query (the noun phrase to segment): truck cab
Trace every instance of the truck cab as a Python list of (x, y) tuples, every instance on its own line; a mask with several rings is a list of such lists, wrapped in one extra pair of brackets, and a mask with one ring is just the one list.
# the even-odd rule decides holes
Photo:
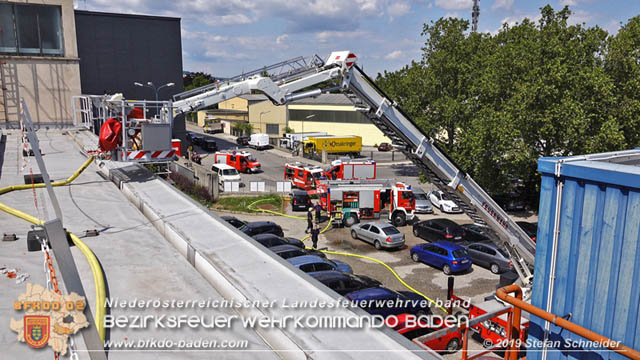
[(321, 180), (327, 179), (324, 171), (321, 167), (317, 166), (304, 165), (299, 163), (292, 163), (294, 164), (286, 163), (284, 171), (284, 180), (288, 180), (292, 182), (292, 186), (304, 190), (309, 190), (316, 189), (319, 185)]
[(238, 152), (234, 151), (232, 152), (218, 152), (215, 154), (214, 163), (219, 164), (226, 164), (234, 168), (240, 172), (245, 173), (255, 173), (261, 171), (261, 164), (251, 153), (244, 151)]

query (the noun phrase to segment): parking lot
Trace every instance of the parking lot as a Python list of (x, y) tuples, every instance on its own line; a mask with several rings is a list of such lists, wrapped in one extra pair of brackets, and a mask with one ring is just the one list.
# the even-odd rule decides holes
[[(366, 275), (381, 282), (383, 286), (393, 290), (409, 290), (396, 276), (400, 277), (406, 284), (435, 301), (446, 301), (448, 277), (442, 270), (420, 262), (414, 262), (410, 255), (410, 248), (426, 241), (413, 235), (411, 224), (398, 228), (405, 236), (405, 243), (402, 248), (393, 250), (376, 250), (374, 246), (361, 240), (352, 238), (349, 228), (329, 227), (327, 231), (319, 236), (318, 248), (359, 256), (337, 255), (329, 254), (328, 258), (342, 261), (350, 265), (355, 274)], [(262, 163), (262, 171), (255, 174), (242, 174), (242, 182), (247, 183), (251, 181), (283, 181), (284, 163), (298, 161), (314, 164), (318, 164), (279, 149), (271, 149), (260, 151), (237, 146), (233, 137), (223, 134), (206, 135), (215, 139), (219, 150), (248, 150)], [(473, 264), (470, 270), (452, 275), (455, 280), (454, 294), (478, 303), (494, 293), (501, 277), (482, 267)], [(436, 188), (430, 184), (420, 184), (416, 167), (403, 160), (392, 162), (389, 153), (376, 154), (376, 150), (372, 148), (362, 152), (378, 159), (377, 179), (395, 179), (428, 192)], [(233, 213), (216, 210), (217, 215), (232, 215), (244, 221), (273, 221), (282, 227), (285, 236), (301, 239), (305, 237), (306, 220), (269, 214), (247, 213)], [(413, 222), (438, 218), (447, 218), (459, 224), (472, 223), (465, 214), (445, 214), (434, 208), (434, 214), (418, 214)], [(214, 159), (213, 154), (196, 147), (198, 153), (205, 154), (202, 164), (207, 167), (212, 166)], [(537, 221), (537, 216), (530, 213), (512, 214), (514, 220)], [(472, 340), (468, 347), (472, 351), (481, 351), (482, 345), (478, 340)], [(376, 262), (362, 257), (373, 258), (393, 268), (396, 274)], [(289, 205), (286, 211), (287, 215), (305, 216), (305, 212), (292, 212)], [(200, 129), (190, 126), (189, 131), (201, 133)], [(458, 358), (454, 355), (446, 355), (450, 359)], [(306, 240), (307, 246), (311, 246), (311, 240)], [(326, 219), (321, 228), (328, 225)]]

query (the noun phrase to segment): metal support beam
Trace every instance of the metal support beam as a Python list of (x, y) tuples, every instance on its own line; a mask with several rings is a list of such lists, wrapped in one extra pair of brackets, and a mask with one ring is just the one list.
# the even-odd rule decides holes
[(107, 360), (106, 353), (99, 350), (104, 350), (103, 344), (99, 336), (89, 304), (86, 300), (86, 295), (79, 276), (78, 271), (67, 241), (66, 231), (63, 228), (62, 223), (59, 218), (45, 223), (44, 227), (52, 249), (57, 266), (65, 286), (66, 291), (69, 293), (74, 292), (81, 296), (85, 297), (86, 308), (88, 314), (87, 319), (90, 325), (88, 329), (80, 330), (89, 353), (90, 360)]

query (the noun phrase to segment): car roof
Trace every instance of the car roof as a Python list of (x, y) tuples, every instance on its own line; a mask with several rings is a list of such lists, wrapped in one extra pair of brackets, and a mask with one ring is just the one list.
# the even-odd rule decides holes
[[(277, 253), (294, 250), (301, 251), (305, 251), (296, 246), (288, 244), (284, 244), (286, 245), (281, 245), (275, 246), (270, 248), (270, 250), (276, 253)], [(261, 235), (266, 235), (264, 234), (263, 234)]]
[(325, 270), (327, 271), (322, 271), (314, 273), (312, 276), (316, 279), (320, 281), (336, 280), (343, 279), (350, 279), (351, 277), (347, 274), (340, 271), (334, 270)]
[(393, 225), (387, 222), (379, 221), (375, 221), (373, 222), (369, 222), (361, 225), (369, 224), (372, 225), (376, 225), (376, 226), (381, 228), (388, 227), (394, 227)]
[(458, 226), (460, 225), (450, 219), (444, 218), (436, 218), (434, 219), (430, 219), (425, 221), (430, 221), (436, 223), (446, 225), (454, 225)]
[(262, 233), (264, 234), (259, 234), (253, 235), (253, 238), (256, 239), (263, 239), (276, 238), (285, 240), (283, 238), (274, 234), (268, 233)]
[(226, 221), (231, 220), (240, 220), (234, 216), (224, 215), (220, 217), (222, 218), (222, 219)]
[(327, 262), (323, 259), (317, 256), (311, 255), (303, 255), (305, 256), (301, 256), (287, 259), (292, 265), (297, 266), (312, 263), (325, 263)]
[(447, 241), (435, 241), (437, 242), (433, 242), (430, 244), (437, 245), (442, 248), (452, 251), (458, 250), (460, 249), (464, 249), (463, 247), (457, 244)]
[(412, 188), (412, 190), (414, 193), (418, 193), (427, 194), (424, 192), (425, 191), (419, 188)]
[(226, 169), (236, 169), (231, 166), (223, 163), (214, 163), (212, 166), (217, 168), (225, 170)]
[(356, 291), (349, 293), (349, 297), (357, 300), (358, 299), (369, 297), (375, 297), (387, 295), (399, 295), (395, 291), (382, 287), (376, 287), (374, 288), (368, 288)]
[(273, 222), (269, 221), (252, 221), (254, 222), (249, 222), (248, 221), (247, 226), (252, 227), (264, 226), (271, 225), (278, 225)]

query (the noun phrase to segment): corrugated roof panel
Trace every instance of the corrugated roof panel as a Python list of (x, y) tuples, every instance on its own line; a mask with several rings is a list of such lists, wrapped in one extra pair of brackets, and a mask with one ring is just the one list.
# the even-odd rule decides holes
[[(627, 161), (630, 155), (636, 156), (637, 150), (593, 158), (540, 159), (539, 169), (542, 173), (541, 193), (532, 304), (546, 310), (549, 297), (549, 286), (552, 276), (551, 271), (557, 178), (564, 182), (560, 212), (555, 277), (552, 292), (551, 312), (560, 316), (571, 314), (570, 320), (590, 330), (634, 348), (640, 348), (640, 219), (640, 170), (635, 161)], [(585, 346), (584, 339), (552, 325), (548, 339), (552, 342), (546, 359), (586, 358), (623, 359), (620, 355), (602, 348)], [(542, 353), (545, 322), (532, 315), (529, 336), (530, 345), (527, 356), (531, 359), (542, 359)], [(557, 162), (563, 162), (559, 178), (554, 177)]]

